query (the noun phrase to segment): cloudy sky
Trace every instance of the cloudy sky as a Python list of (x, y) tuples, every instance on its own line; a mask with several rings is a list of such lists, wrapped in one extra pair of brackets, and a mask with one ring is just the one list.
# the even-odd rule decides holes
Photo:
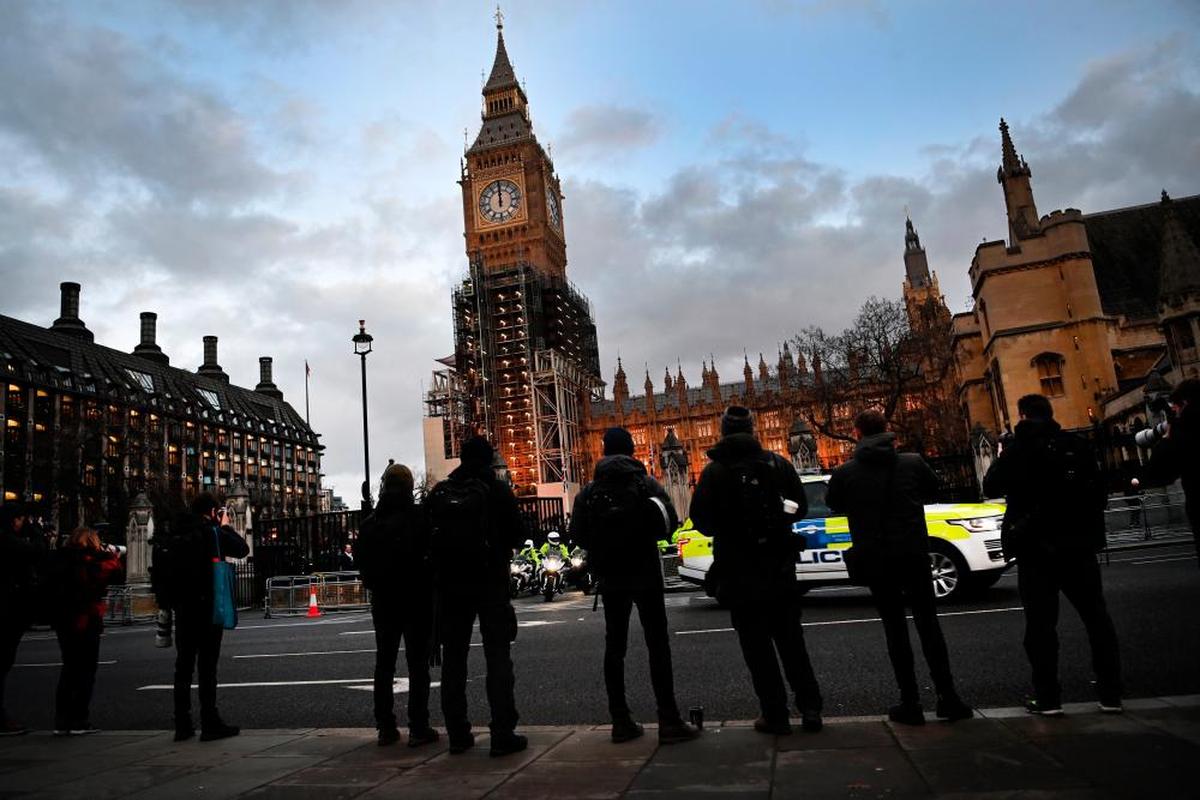
[[(727, 380), (737, 376), (743, 351), (773, 353), (779, 342), (808, 323), (839, 329), (867, 295), (898, 296), (905, 207), (911, 211), (953, 311), (964, 309), (970, 293), (965, 274), (976, 242), (1004, 236), (997, 124), (1003, 114), (1032, 169), (1038, 208), (1094, 211), (1200, 192), (1200, 6), (1192, 0), (1020, 2), (875, 2), (864, 0), (613, 1), (511, 0), (504, 5), (507, 48), (530, 97), (536, 134), (551, 147), (563, 184), (570, 277), (594, 301), (606, 374), (620, 353), (637, 386), (645, 364), (657, 382), (678, 357), (693, 383), (710, 352)], [(221, 336), (221, 362), (237, 383), (254, 386), (259, 355), (274, 355), (277, 384), (302, 409), (305, 358), (312, 366), (312, 423), (325, 436), (327, 484), (353, 497), (361, 461), (357, 369), (349, 340), (360, 317), (377, 339), (370, 361), (373, 454), (420, 465), (421, 392), (435, 358), (452, 351), (448, 289), (465, 272), (458, 170), (464, 133), (478, 129), (481, 71), (490, 67), (496, 38), (491, 3), (382, 0), (91, 0), (71, 2), (0, 0), (0, 313), (47, 324), (57, 315), (57, 284), (64, 279), (83, 283), (82, 316), (101, 342), (128, 351), (137, 343), (139, 311), (159, 312), (159, 341), (177, 366), (198, 366), (204, 333)]]

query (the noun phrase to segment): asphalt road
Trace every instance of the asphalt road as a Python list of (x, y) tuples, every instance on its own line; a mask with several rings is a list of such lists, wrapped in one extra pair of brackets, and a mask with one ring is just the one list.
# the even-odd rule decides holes
[[(373, 630), (366, 614), (327, 615), (319, 620), (262, 618), (246, 613), (239, 628), (226, 634), (219, 675), (221, 710), (228, 721), (255, 728), (372, 726), (370, 689), (373, 660)], [(1121, 552), (1104, 571), (1108, 601), (1121, 639), (1128, 697), (1200, 693), (1200, 574), (1190, 545)], [(538, 598), (518, 601), (519, 637), (513, 648), (522, 724), (576, 724), (608, 721), (602, 677), (603, 614), (592, 612), (592, 598), (573, 593), (546, 604)], [(808, 594), (805, 609), (806, 638), (826, 700), (826, 715), (881, 714), (896, 698), (882, 632), (863, 589), (829, 588)], [(1019, 704), (1028, 690), (1028, 670), (1021, 647), (1022, 622), (1014, 575), (1008, 575), (982, 599), (942, 607), (943, 623), (962, 696), (978, 708)], [(758, 709), (727, 613), (699, 594), (668, 595), (677, 691), (681, 706), (703, 705), (707, 719), (747, 719)], [(174, 650), (154, 649), (152, 627), (110, 628), (103, 641), (92, 719), (107, 729), (167, 728), (171, 723), (171, 678)], [(27, 634), (8, 682), (8, 708), (15, 717), (40, 729), (51, 726), (59, 651), (51, 633)], [(1077, 616), (1065, 607), (1061, 627), (1064, 700), (1091, 700), (1089, 648)], [(639, 625), (633, 622), (628, 667), (631, 706), (642, 719), (653, 719), (654, 706)], [(483, 652), (472, 648), (469, 692), (476, 724), (486, 723)], [(434, 722), (440, 724), (438, 689), (433, 689)]]

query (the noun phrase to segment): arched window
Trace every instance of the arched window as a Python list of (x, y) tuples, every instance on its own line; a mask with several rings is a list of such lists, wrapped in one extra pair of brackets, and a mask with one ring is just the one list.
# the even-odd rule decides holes
[(1037, 369), (1042, 394), (1048, 397), (1062, 397), (1065, 393), (1062, 369), (1064, 360), (1062, 356), (1056, 353), (1043, 353), (1032, 360), (1030, 365)]

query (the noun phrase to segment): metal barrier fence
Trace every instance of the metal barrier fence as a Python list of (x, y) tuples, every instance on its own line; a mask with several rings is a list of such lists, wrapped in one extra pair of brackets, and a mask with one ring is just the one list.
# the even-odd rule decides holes
[(264, 618), (270, 618), (275, 615), (295, 615), (307, 613), (313, 595), (315, 594), (321, 612), (363, 610), (369, 607), (369, 595), (356, 571), (346, 571), (297, 576), (276, 576), (266, 580), (264, 596)]
[(1147, 493), (1142, 495), (1110, 497), (1105, 514), (1106, 531), (1109, 544), (1143, 541), (1186, 535), (1190, 530), (1183, 500), (1170, 493)]
[(157, 602), (149, 584), (129, 584), (108, 587), (107, 606), (105, 617), (105, 623), (110, 625), (115, 624), (126, 625), (154, 621), (158, 610)]

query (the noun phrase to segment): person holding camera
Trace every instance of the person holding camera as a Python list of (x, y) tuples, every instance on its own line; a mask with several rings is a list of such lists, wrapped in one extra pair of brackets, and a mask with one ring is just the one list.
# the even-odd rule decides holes
[(709, 573), (717, 599), (728, 607), (762, 712), (754, 727), (761, 733), (783, 735), (792, 733), (786, 690), (779, 671), (779, 661), (794, 693), (804, 730), (814, 732), (822, 728), (822, 699), (803, 636), (799, 593), (796, 578), (796, 556), (804, 540), (792, 532), (792, 523), (807, 515), (807, 502), (797, 470), (784, 458), (763, 449), (755, 436), (751, 410), (731, 404), (721, 417), (721, 440), (707, 453), (710, 461), (702, 473), (691, 502), (690, 516), (696, 528), (713, 538), (714, 561)]
[(71, 534), (63, 547), (54, 551), (50, 584), (54, 592), (53, 625), (60, 648), (62, 664), (56, 695), (54, 736), (93, 734), (99, 730), (91, 724), (89, 711), (97, 667), (108, 586), (118, 580), (122, 571), (120, 556), (124, 551), (124, 547), (103, 545), (95, 529), (80, 527)]
[(859, 440), (851, 460), (832, 472), (825, 501), (832, 512), (847, 514), (853, 547), (844, 558), (852, 581), (868, 586), (883, 625), (889, 656), (900, 691), (900, 704), (889, 709), (889, 719), (903, 724), (921, 725), (925, 722), (905, 611), (910, 608), (937, 694), (936, 715), (951, 722), (973, 717), (973, 710), (958, 697), (951, 671), (947, 648), (938, 618), (933, 590), (924, 504), (935, 499), (939, 478), (918, 453), (896, 453), (895, 434), (887, 431), (887, 420), (879, 410), (869, 408), (857, 414), (854, 424)]
[(1032, 668), (1034, 695), (1025, 706), (1031, 714), (1062, 716), (1061, 691), (1058, 679), (1058, 621), (1060, 592), (1073, 605), (1083, 621), (1090, 644), (1100, 710), (1109, 713), (1122, 712), (1122, 684), (1117, 635), (1105, 603), (1097, 554), (1106, 544), (1104, 513), (1108, 498), (1091, 445), (1082, 437), (1062, 430), (1054, 418), (1049, 398), (1035, 393), (1018, 400), (1019, 421), (1012, 442), (1003, 448), (984, 477), (983, 490), (986, 497), (1007, 497), (1007, 507), (1001, 531), (1003, 554), (1018, 561), (1018, 588), (1026, 619), (1024, 646)]
[[(1179, 479), (1184, 493), (1186, 515), (1193, 534), (1198, 559), (1200, 563), (1200, 379), (1191, 378), (1181, 381), (1170, 394), (1168, 399), (1170, 414), (1165, 422), (1151, 430), (1155, 432), (1148, 472), (1153, 482), (1164, 485)], [(1139, 446), (1144, 439), (1144, 432), (1138, 436)]]
[(210, 741), (238, 735), (240, 729), (223, 721), (218, 713), (216, 704), (217, 668), (224, 627), (214, 622), (214, 563), (226, 557), (243, 558), (249, 554), (249, 545), (229, 524), (230, 519), (226, 509), (220, 507), (211, 493), (200, 493), (192, 502), (189, 511), (179, 518), (156, 554), (156, 569), (160, 568), (163, 588), (160, 598), (172, 608), (175, 624), (175, 642), (177, 653), (174, 678), (175, 741), (190, 740), (195, 734), (191, 711), (191, 684), (193, 673), (198, 670), (198, 679), (201, 723), (200, 741)]

